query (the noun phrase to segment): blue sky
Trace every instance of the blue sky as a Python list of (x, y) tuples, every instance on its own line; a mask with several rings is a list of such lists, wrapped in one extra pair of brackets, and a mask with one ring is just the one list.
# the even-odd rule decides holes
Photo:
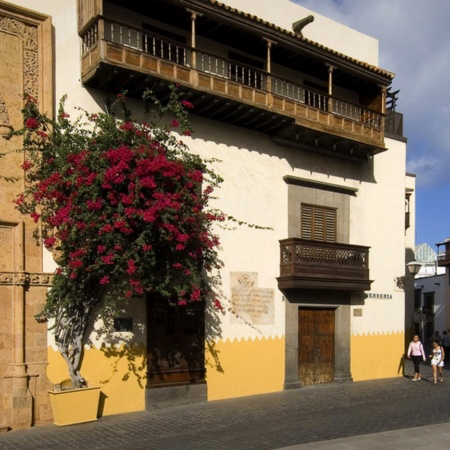
[(404, 114), (404, 134), (408, 139), (407, 171), (416, 175), (416, 244), (426, 243), (436, 250), (435, 243), (444, 241), (450, 234), (450, 26), (450, 0), (292, 0), (311, 10), (340, 22), (379, 40), (380, 50), (380, 66), (396, 74), (393, 85), (393, 91), (400, 89), (397, 111)]

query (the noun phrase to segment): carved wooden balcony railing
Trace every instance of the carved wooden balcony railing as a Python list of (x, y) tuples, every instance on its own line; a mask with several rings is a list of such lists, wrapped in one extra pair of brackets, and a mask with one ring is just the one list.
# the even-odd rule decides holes
[(219, 120), (238, 113), (237, 105), (243, 105), (241, 117), (232, 122), (247, 127), (251, 122), (258, 131), (271, 132), (270, 120), (276, 124), (275, 131), (283, 130), (278, 137), (284, 140), (294, 140), (302, 134), (302, 141), (316, 147), (320, 139), (322, 147), (333, 153), (345, 152), (351, 157), (366, 160), (369, 156), (384, 151), (384, 115), (361, 105), (323, 93), (258, 69), (172, 41), (148, 31), (100, 17), (82, 33), (82, 80), (85, 85), (105, 89), (125, 89), (136, 92), (153, 81), (175, 82), (190, 90), (191, 94), (198, 100), (194, 113), (201, 113), (202, 106), (208, 110), (204, 114)]
[(369, 247), (346, 244), (321, 242), (294, 238), (280, 240), (280, 276), (277, 281), (280, 290), (293, 289), (314, 289), (360, 291), (370, 290), (371, 281), (369, 277)]

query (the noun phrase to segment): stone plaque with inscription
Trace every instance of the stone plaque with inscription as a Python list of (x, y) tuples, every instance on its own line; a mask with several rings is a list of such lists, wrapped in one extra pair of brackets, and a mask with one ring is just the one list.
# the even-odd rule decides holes
[(243, 320), (253, 325), (269, 325), (274, 324), (275, 319), (274, 314), (274, 302), (275, 296), (274, 289), (258, 287), (257, 282), (258, 278), (257, 273), (251, 272), (231, 272), (231, 303), (233, 313), (231, 319), (231, 323), (242, 323)]

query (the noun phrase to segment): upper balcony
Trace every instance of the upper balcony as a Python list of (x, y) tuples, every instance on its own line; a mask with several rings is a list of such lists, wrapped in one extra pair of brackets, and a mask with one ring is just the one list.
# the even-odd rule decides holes
[(301, 37), (212, 1), (206, 0), (164, 0), (141, 2), (130, 0), (127, 4), (129, 9), (118, 8), (116, 0), (79, 0), (79, 32), (82, 39), (82, 81), (84, 85), (112, 92), (128, 91), (128, 95), (139, 97), (146, 87), (164, 96), (170, 83), (177, 83), (194, 106), (193, 113), (269, 134), (275, 142), (315, 152), (362, 161), (386, 149), (384, 145), (386, 90), (392, 79), (391, 74), (336, 53)]
[[(437, 243), (438, 250), (437, 265), (440, 267), (450, 267), (450, 238), (449, 238), (445, 241), (441, 243)], [(444, 251), (441, 251), (439, 247), (444, 246)]]
[(311, 289), (355, 291), (363, 291), (370, 290), (371, 282), (369, 278), (369, 247), (338, 243), (321, 242), (295, 238), (280, 240), (280, 276), (278, 280), (278, 286), (280, 290), (297, 289)]

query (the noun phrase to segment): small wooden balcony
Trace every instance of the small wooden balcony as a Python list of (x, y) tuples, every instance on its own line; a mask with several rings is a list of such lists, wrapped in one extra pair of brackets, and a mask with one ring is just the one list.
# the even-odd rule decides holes
[(437, 258), (437, 265), (440, 267), (450, 267), (450, 252), (448, 253), (439, 254)]
[(183, 44), (175, 42), (151, 32), (99, 16), (80, 32), (82, 43), (82, 81), (85, 86), (112, 92), (128, 91), (129, 96), (139, 97), (145, 88), (150, 88), (163, 97), (170, 83), (177, 83), (186, 94), (186, 99), (194, 104), (193, 113), (269, 134), (275, 142), (305, 150), (363, 162), (372, 156), (386, 150), (384, 143), (385, 115), (380, 111), (336, 97), (262, 70)]
[[(440, 267), (450, 267), (450, 239), (448, 239), (444, 242), (438, 243), (436, 244), (438, 248), (437, 265)], [(441, 246), (443, 246), (443, 250), (441, 250)]]
[(280, 240), (280, 276), (278, 280), (278, 286), (280, 290), (301, 289), (359, 291), (370, 290), (371, 284), (369, 277), (369, 247), (346, 244), (312, 241), (295, 238)]

